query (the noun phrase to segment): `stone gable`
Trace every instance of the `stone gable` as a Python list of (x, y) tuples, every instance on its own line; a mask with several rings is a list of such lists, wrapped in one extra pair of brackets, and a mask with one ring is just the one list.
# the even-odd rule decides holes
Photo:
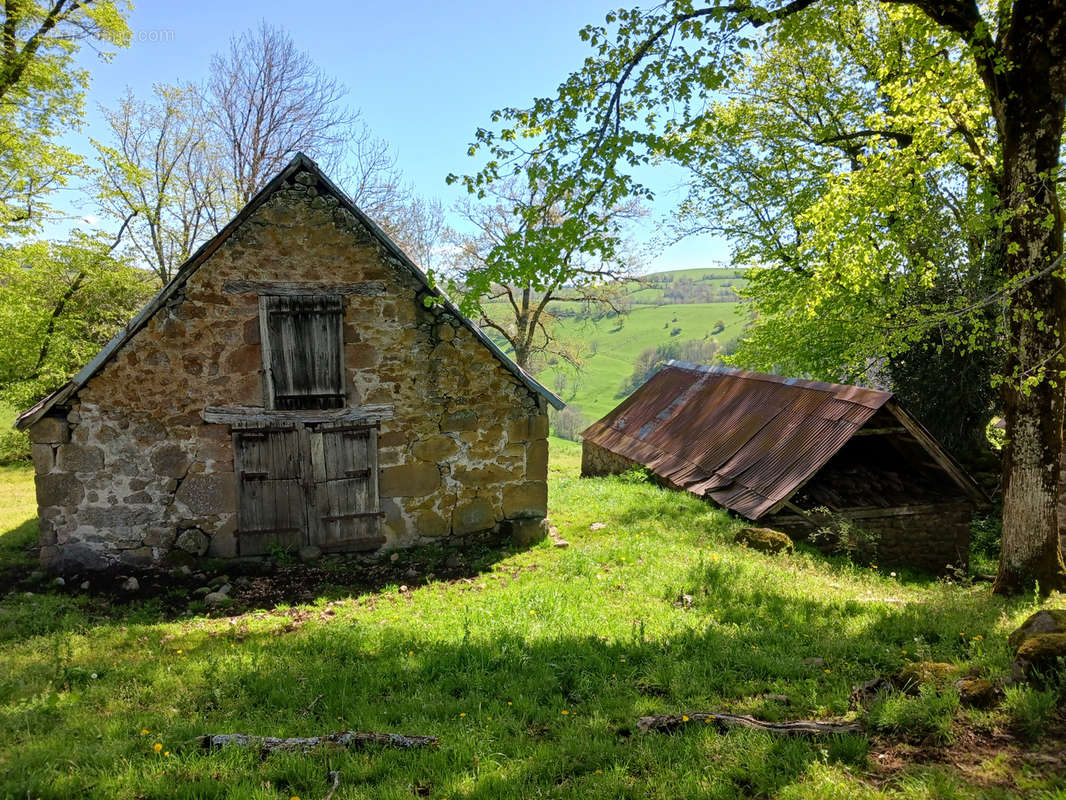
[(259, 288), (282, 284), (317, 287), (373, 285), (374, 292), (343, 294), (344, 408), (388, 407), (373, 431), (374, 474), (366, 478), (376, 490), (378, 507), (366, 512), (373, 546), (391, 548), (442, 537), (535, 526), (546, 514), (547, 405), (449, 307), (425, 303), (426, 287), (311, 172), (304, 171), (276, 190), (234, 230), (150, 319), (68, 402), (31, 426), (41, 517), (42, 561), (58, 570), (119, 564), (143, 566), (191, 556), (175, 542), (206, 542), (210, 557), (244, 556), (238, 508), (246, 475), (235, 474), (234, 425), (204, 420), (207, 408), (265, 409), (268, 405)]

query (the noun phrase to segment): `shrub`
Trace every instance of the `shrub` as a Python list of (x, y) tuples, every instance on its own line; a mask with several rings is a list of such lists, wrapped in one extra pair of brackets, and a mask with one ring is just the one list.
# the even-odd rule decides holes
[(1030, 741), (1036, 740), (1045, 733), (1049, 725), (1056, 716), (1061, 691), (1058, 687), (1040, 690), (1024, 685), (1006, 687), (1004, 706), (1017, 733)]
[(645, 467), (641, 466), (634, 466), (617, 476), (623, 483), (636, 484), (641, 484), (649, 482), (653, 478), (653, 473)]
[(882, 695), (870, 710), (869, 717), (872, 728), (903, 736), (913, 740), (924, 740), (937, 744), (948, 743), (952, 737), (951, 729), (954, 715), (959, 706), (958, 694), (952, 688), (939, 693), (934, 685), (925, 684), (920, 687), (917, 697), (896, 692)]
[(13, 430), (12, 426), (17, 415), (16, 411), (12, 406), (5, 404), (0, 404), (0, 464), (8, 464), (24, 461), (30, 459), (30, 444), (28, 434), (24, 431)]
[(854, 521), (841, 514), (834, 513), (825, 507), (818, 507), (809, 512), (818, 526), (816, 531), (810, 535), (811, 541), (817, 543), (824, 542), (832, 552), (845, 556), (851, 560), (867, 559), (876, 556), (880, 535), (875, 531), (871, 531), (856, 525)]

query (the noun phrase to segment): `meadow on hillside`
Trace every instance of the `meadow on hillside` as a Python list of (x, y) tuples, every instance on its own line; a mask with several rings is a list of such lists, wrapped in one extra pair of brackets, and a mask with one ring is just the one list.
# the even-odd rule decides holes
[[(745, 307), (735, 299), (734, 292), (744, 285), (743, 269), (717, 267), (660, 272), (645, 276), (640, 284), (630, 284), (626, 296), (631, 309), (626, 315), (574, 314), (564, 303), (555, 307), (564, 314), (553, 327), (554, 335), (578, 355), (580, 367), (576, 370), (556, 357), (537, 367), (536, 378), (559, 395), (568, 405), (581, 411), (590, 422), (598, 419), (615, 407), (625, 395), (621, 390), (634, 371), (634, 364), (644, 350), (668, 343), (714, 340), (723, 346), (741, 334), (747, 322)], [(731, 296), (729, 300), (721, 302), (687, 302), (684, 297), (698, 296), (699, 292)], [(491, 317), (505, 320), (508, 308), (502, 302), (484, 306)]]
[[(193, 597), (128, 600), (99, 585), (88, 592), (27, 579), (36, 531), (30, 470), (19, 467), (0, 471), (0, 568), (15, 567), (20, 583), (0, 599), (0, 798), (325, 798), (337, 771), (336, 800), (580, 798), (893, 798), (1020, 798), (1050, 800), (1063, 797), (1061, 718), (1052, 692), (1014, 687), (997, 711), (963, 709), (953, 687), (926, 685), (918, 695), (889, 694), (864, 713), (848, 701), (853, 685), (918, 660), (935, 660), (999, 681), (1010, 671), (1004, 636), (1042, 603), (1030, 597), (1010, 600), (990, 596), (986, 585), (958, 584), (825, 558), (802, 545), (794, 556), (769, 557), (732, 544), (738, 521), (692, 497), (629, 478), (579, 479), (577, 445), (551, 440), (550, 518), (571, 545), (563, 550), (546, 541), (525, 550), (484, 545), (453, 552), (433, 548), (397, 553), (405, 579), (371, 591), (331, 582), (329, 563), (318, 574), (326, 576), (307, 602), (248, 604), (251, 590), (237, 586), (234, 606), (209, 612)], [(325, 750), (267, 756), (235, 748), (207, 754), (193, 740), (205, 732), (307, 737), (347, 729), (438, 735), (436, 750)], [(810, 742), (703, 726), (669, 735), (639, 733), (640, 715), (694, 711), (750, 713), (769, 720), (846, 717), (868, 724), (870, 732)], [(463, 577), (437, 577), (449, 557), (463, 563)], [(191, 616), (172, 609), (188, 602)]]

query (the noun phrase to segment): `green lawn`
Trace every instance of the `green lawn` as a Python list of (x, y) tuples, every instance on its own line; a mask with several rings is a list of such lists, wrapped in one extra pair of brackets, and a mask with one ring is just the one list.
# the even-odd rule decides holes
[[(1047, 695), (1014, 690), (1007, 711), (959, 711), (953, 690), (890, 698), (870, 716), (886, 735), (847, 736), (809, 744), (746, 731), (723, 734), (701, 727), (670, 736), (636, 732), (636, 718), (645, 713), (727, 710), (775, 719), (849, 715), (851, 685), (919, 658), (951, 661), (998, 680), (1009, 671), (1004, 635), (1039, 604), (1031, 598), (1008, 602), (989, 596), (987, 585), (960, 586), (831, 561), (803, 548), (794, 556), (770, 558), (730, 544), (737, 522), (689, 496), (619, 479), (579, 479), (577, 446), (553, 439), (550, 505), (553, 522), (571, 544), (560, 550), (546, 542), (523, 551), (485, 551), (472, 579), (348, 595), (334, 588), (311, 605), (246, 610), (235, 617), (164, 619), (155, 604), (105, 605), (97, 598), (51, 593), (45, 585), (0, 596), (0, 798), (324, 798), (330, 769), (341, 774), (334, 800), (349, 798), (866, 798), (1064, 798), (1060, 742), (1047, 737), (1027, 745), (1006, 735), (1012, 718), (1038, 732), (1051, 715)], [(238, 750), (205, 755), (189, 743), (196, 734), (233, 732), (283, 736), (310, 735), (347, 729), (439, 735), (437, 751), (327, 751), (266, 757)], [(29, 469), (0, 472), (0, 558), (20, 557), (34, 523)], [(1023, 756), (1032, 749), (1045, 754), (1027, 766)], [(787, 694), (790, 706), (767, 697)]]

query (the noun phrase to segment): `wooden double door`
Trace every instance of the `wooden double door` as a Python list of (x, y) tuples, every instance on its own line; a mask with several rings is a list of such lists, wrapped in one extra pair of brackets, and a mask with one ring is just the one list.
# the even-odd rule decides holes
[(312, 544), (324, 551), (354, 551), (375, 549), (384, 543), (378, 494), (377, 427), (337, 424), (295, 425), (234, 430), (235, 466), (238, 482), (238, 556), (267, 555), (279, 549), (291, 550)]

